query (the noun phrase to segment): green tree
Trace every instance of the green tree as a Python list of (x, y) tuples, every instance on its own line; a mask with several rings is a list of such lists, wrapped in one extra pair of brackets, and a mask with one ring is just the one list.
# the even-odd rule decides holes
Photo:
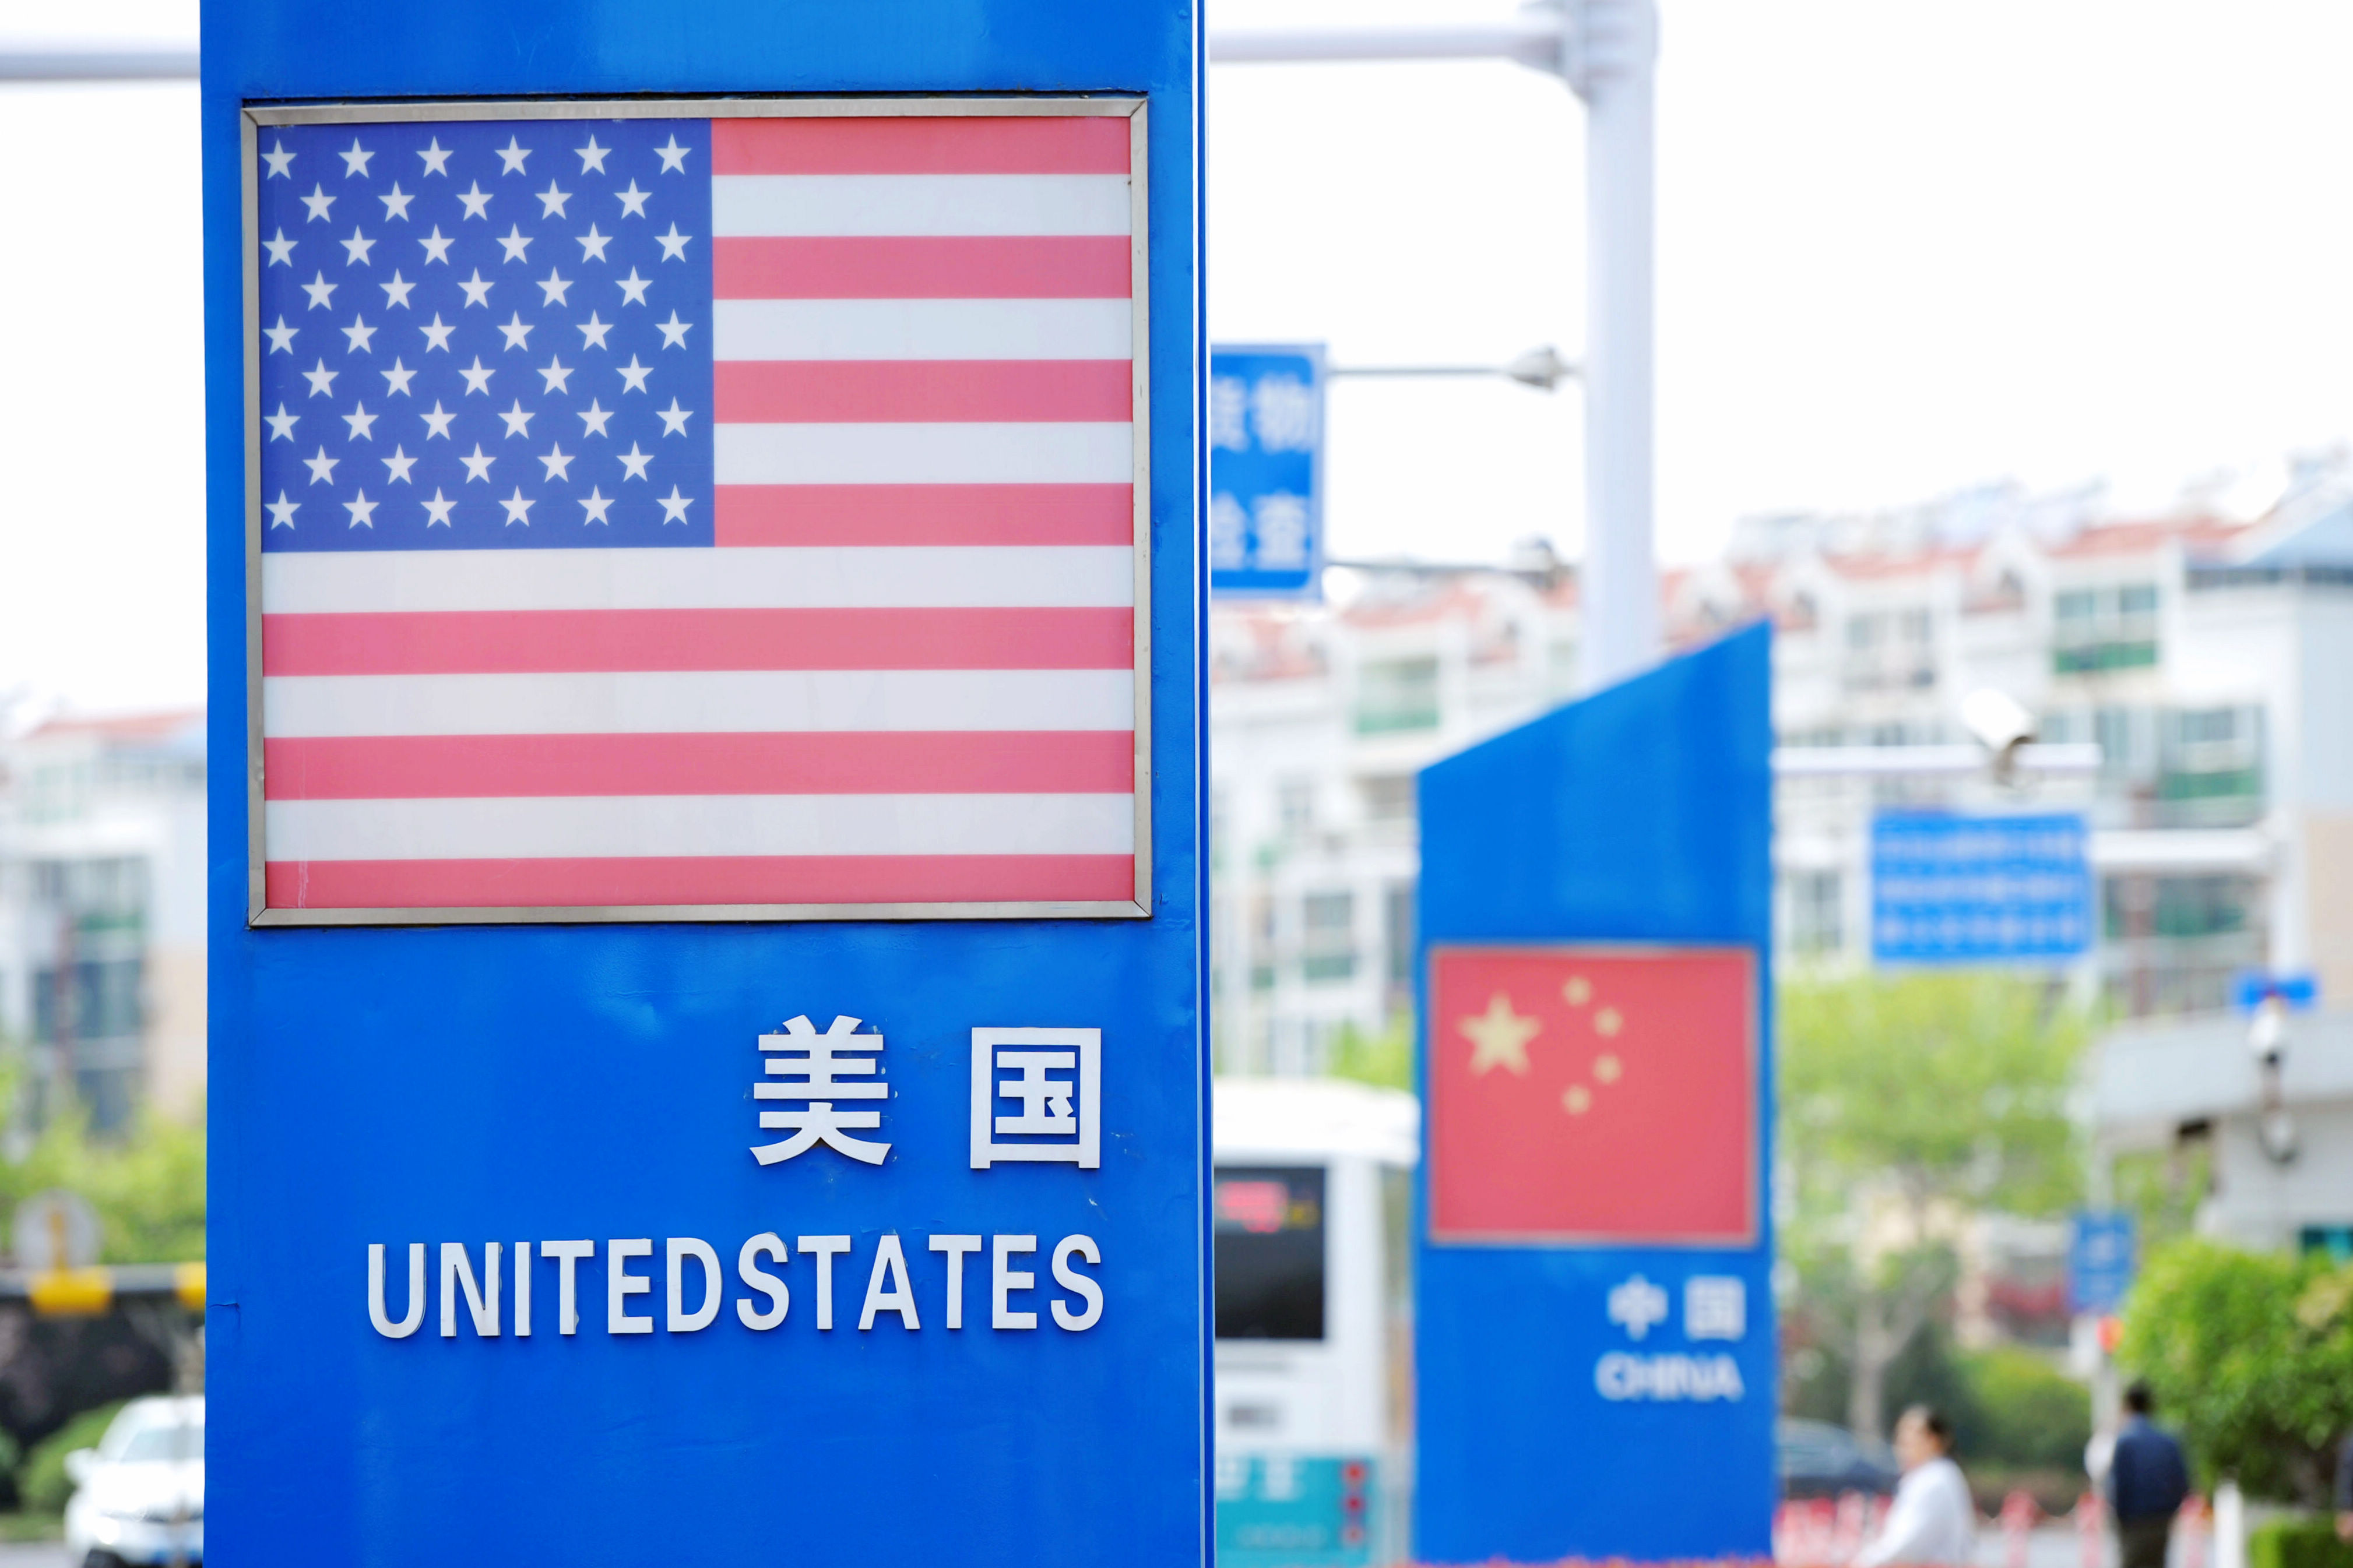
[(2324, 1256), (2243, 1252), (2204, 1238), (2182, 1238), (2154, 1250), (2128, 1300), (2119, 1360), (2148, 1381), (2162, 1410), (2177, 1424), (2206, 1474), (2233, 1473), (2251, 1493), (2318, 1503), (2324, 1495), (2333, 1446), (2353, 1421), (2353, 1265), (2337, 1266)]
[(1379, 1034), (1369, 1034), (1350, 1022), (1341, 1026), (1328, 1068), (1332, 1077), (1409, 1092), (1414, 1090), (1413, 1019), (1410, 1014), (1398, 1014)]
[[(1778, 991), (1780, 1146), (1796, 1208), (1784, 1244), (1801, 1278), (1836, 1266), (1844, 1271), (1848, 1425), (1860, 1433), (1882, 1432), (1886, 1371), (1950, 1290), (1954, 1274), (1949, 1229), (1956, 1216), (1982, 1207), (2038, 1215), (2063, 1209), (2080, 1192), (2081, 1155), (2066, 1106), (2086, 1029), (2081, 1016), (2059, 1006), (2052, 986), (2011, 975), (1972, 971), (1784, 984)], [(1873, 1200), (1894, 1207), (1896, 1245), (1866, 1248), (1862, 1226)]]
[[(202, 1107), (191, 1124), (142, 1110), (119, 1135), (93, 1137), (79, 1107), (70, 1106), (51, 1118), (19, 1160), (0, 1161), (0, 1226), (25, 1198), (51, 1188), (74, 1191), (90, 1203), (100, 1221), (100, 1261), (111, 1263), (202, 1261), (206, 1256), (206, 1141)], [(22, 1103), (21, 1060), (0, 1043), (0, 1106)]]

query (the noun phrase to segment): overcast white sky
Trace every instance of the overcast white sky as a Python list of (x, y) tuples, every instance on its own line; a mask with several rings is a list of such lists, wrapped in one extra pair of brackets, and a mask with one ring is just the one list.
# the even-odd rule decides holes
[[(2112, 0), (1662, 0), (1659, 173), (1658, 525), (1670, 560), (1707, 555), (1744, 511), (1892, 505), (2008, 476), (2042, 489), (2106, 478), (2122, 508), (2162, 507), (2187, 480), (2353, 437), (2353, 7), (2292, 0), (2200, 4)], [(0, 89), (0, 204), (12, 242), (0, 247), (0, 695), (19, 688), (95, 710), (203, 699), (198, 207), (193, 88)], [(1547, 341), (1574, 355), (1581, 341), (1581, 114), (1560, 83), (1511, 65), (1227, 67), (1211, 75), (1209, 205), (1212, 332), (1221, 340), (1324, 340), (1339, 362), (1497, 359)], [(1333, 551), (1495, 558), (1518, 536), (1543, 531), (1574, 552), (1579, 534), (1578, 400), (1502, 384), (1346, 383), (1335, 392), (1329, 442)], [(1494, 12), (1438, 0), (1212, 0), (1212, 25)], [(193, 6), (172, 0), (114, 0), (75, 9), (78, 32), (193, 33)], [(25, 37), (43, 18), (27, 0), (0, 0), (0, 37)]]

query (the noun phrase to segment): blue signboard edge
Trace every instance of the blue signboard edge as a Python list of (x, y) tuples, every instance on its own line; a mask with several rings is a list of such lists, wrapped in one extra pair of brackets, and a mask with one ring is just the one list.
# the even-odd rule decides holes
[[(1670, 784), (1665, 795), (1641, 796), (1641, 824), (1583, 838), (1584, 854), (1623, 857), (1645, 826), (1656, 830), (1674, 816), (1666, 796), (1703, 794), (1717, 806), (1704, 817), (1703, 834), (1740, 858), (1735, 876), (1709, 878), (1700, 898), (1662, 898), (1651, 882), (1588, 872), (1571, 887), (1535, 854), (1509, 868), (1517, 881), (1435, 910), (1427, 856), (1415, 897), (1416, 1093), (1429, 1105), (1430, 954), (1434, 945), (1743, 946), (1755, 953), (1758, 1014), (1756, 1023), (1757, 1232), (1750, 1246), (1450, 1246), (1430, 1236), (1428, 1128), (1411, 1193), (1418, 1366), (1433, 1261), (1490, 1259), (1517, 1267), (1524, 1280), (1592, 1275), (1596, 1262), (1662, 1273), (1715, 1258), (1732, 1263), (1751, 1285), (1750, 1327), (1764, 1345), (1747, 1397), (1765, 1412), (1754, 1514), (1718, 1538), (1701, 1540), (1690, 1533), (1693, 1495), (1686, 1486), (1659, 1497), (1614, 1497), (1616, 1514), (1607, 1538), (1545, 1544), (1520, 1554), (1502, 1543), (1514, 1523), (1482, 1521), (1483, 1539), (1461, 1551), (1432, 1531), (1427, 1397), (1416, 1400), (1417, 1492), (1412, 1546), (1418, 1563), (1544, 1563), (1571, 1558), (1675, 1561), (1711, 1556), (1770, 1557), (1771, 1501), (1778, 1489), (1770, 1432), (1778, 1404), (1778, 1317), (1770, 1286), (1776, 1227), (1769, 1200), (1776, 1118), (1771, 900), (1770, 626), (1759, 622), (1629, 680), (1430, 764), (1418, 775), (1418, 800), (1426, 813), (1433, 774), (1481, 766), (1474, 759), (1513, 746), (1528, 775), (1546, 779), (1540, 818), (1551, 832), (1567, 833), (1574, 815), (1558, 795), (1559, 774), (1537, 758), (1542, 731), (1580, 707), (1601, 741)], [(1729, 773), (1670, 758), (1648, 726), (1659, 709), (1713, 702), (1722, 709), (1691, 726), (1736, 762)], [(1711, 1449), (1710, 1509), (1736, 1489), (1719, 1485), (1727, 1454)], [(1728, 795), (1746, 809), (1720, 810)]]
[[(1198, 175), (1206, 162), (1204, 18), (1195, 7), (1173, 29), (1142, 10), (1102, 19), (1053, 58), (1069, 18), (1044, 15), (1025, 31), (997, 6), (984, 23), (962, 7), (933, 3), (934, 26), (904, 14), (832, 51), (805, 47), (785, 62), (693, 48), (749, 6), (718, 4), (650, 31), (642, 49), (577, 47), (586, 28), (561, 5), (516, 5), (494, 19), (456, 0), (426, 0), (391, 22), (392, 7), (359, 5), (334, 16), (266, 4), (207, 5), (202, 91), (208, 435), (206, 576), (213, 755), (244, 758), (250, 742), (245, 668), (257, 652), (247, 636), (242, 313), (238, 298), (237, 112), (247, 100), (606, 94), (654, 88), (674, 96), (753, 92), (1142, 92), (1160, 114), (1153, 134), (1154, 227), (1191, 219), (1188, 236), (1156, 237), (1153, 249), (1155, 555), (1155, 647), (1174, 651), (1181, 624), (1195, 657), (1155, 668), (1155, 787), (1192, 793), (1155, 803), (1155, 838), (1189, 827), (1196, 847), (1207, 847), (1206, 668), (1206, 459), (1200, 442), (1208, 346)], [(366, 931), (253, 931), (248, 929), (246, 811), (243, 789), (214, 791), (208, 857), (215, 1093), (210, 1102), (208, 1333), (216, 1356), (232, 1362), (239, 1352), (247, 1205), (269, 1200), (248, 1188), (253, 1061), (243, 1043), (255, 1025), (253, 985), (259, 971), (284, 955), (366, 936)], [(1196, 1561), (1207, 1561), (1213, 1540), (1209, 1239), (1205, 855), (1155, 853), (1156, 921), (1185, 928), (1194, 966), (1187, 994), (1194, 1036), (1196, 1355)], [(860, 29), (848, 13), (799, 5), (804, 42), (836, 43)], [(1185, 59), (1179, 71), (1135, 62), (1152, 50)], [(267, 62), (305, 61), (274, 76)]]

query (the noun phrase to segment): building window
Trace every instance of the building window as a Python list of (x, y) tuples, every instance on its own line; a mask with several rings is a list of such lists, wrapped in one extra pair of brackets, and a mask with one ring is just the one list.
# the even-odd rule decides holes
[(43, 1044), (121, 1038), (137, 1036), (142, 1029), (143, 964), (138, 958), (74, 963), (62, 972), (53, 967), (32, 972), (33, 1032), (37, 1041)]
[(1387, 982), (1394, 992), (1410, 994), (1414, 981), (1414, 903), (1415, 889), (1413, 883), (1397, 883), (1386, 888), (1383, 897), (1383, 936), (1387, 963)]
[(1355, 974), (1356, 960), (1354, 935), (1354, 897), (1347, 891), (1309, 893), (1304, 900), (1301, 951), (1302, 977), (1310, 983), (1347, 980)]
[(1890, 613), (1859, 614), (1847, 619), (1843, 684), (1850, 692), (1916, 689), (1935, 685), (1934, 616), (1929, 609), (1915, 607)]
[(1366, 820), (1377, 824), (1390, 824), (1413, 821), (1416, 814), (1416, 782), (1412, 774), (1369, 777), (1360, 780), (1359, 784)]
[(1314, 828), (1314, 780), (1304, 778), (1293, 778), (1280, 782), (1277, 793), (1277, 814), (1282, 833), (1290, 837), (1304, 837)]
[(1356, 727), (1360, 735), (1436, 729), (1440, 722), (1439, 661), (1434, 656), (1366, 663), (1359, 669)]
[(1789, 914), (1788, 943), (1793, 953), (1809, 956), (1835, 952), (1842, 949), (1842, 879), (1838, 871), (1799, 871), (1788, 876)]
[(2168, 826), (2231, 826), (2249, 825), (2262, 816), (2264, 806), (2263, 756), (2263, 709), (2253, 705), (2184, 710), (2164, 715), (2160, 731), (2157, 794), (2158, 824)]
[(2158, 662), (2158, 589), (2152, 583), (2071, 590), (2054, 595), (2053, 669), (2057, 675), (2081, 674), (2152, 667)]
[(1250, 936), (1250, 988), (1255, 992), (1268, 992), (1273, 989), (1276, 978), (1275, 955), (1278, 933), (1275, 904), (1271, 896), (1261, 892), (1251, 896), (1248, 919)]

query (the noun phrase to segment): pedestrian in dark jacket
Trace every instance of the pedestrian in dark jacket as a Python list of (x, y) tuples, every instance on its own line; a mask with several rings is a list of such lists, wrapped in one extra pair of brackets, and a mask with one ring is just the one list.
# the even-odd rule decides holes
[(2109, 1500), (2119, 1533), (2122, 1568), (2165, 1568), (2171, 1522), (2189, 1489), (2186, 1464), (2179, 1440), (2152, 1423), (2153, 1396), (2146, 1382), (2135, 1382), (2124, 1395), (2127, 1418), (2116, 1441), (2109, 1476)]

